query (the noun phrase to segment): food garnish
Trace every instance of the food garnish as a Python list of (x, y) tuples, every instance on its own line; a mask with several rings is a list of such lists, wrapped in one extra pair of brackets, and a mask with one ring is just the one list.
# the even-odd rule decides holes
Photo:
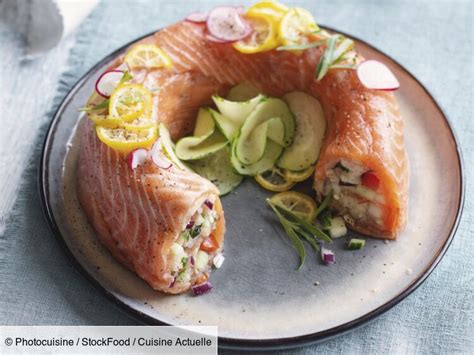
[(130, 122), (142, 115), (151, 115), (152, 107), (152, 97), (150, 92), (143, 85), (135, 84), (123, 84), (116, 88), (116, 89), (112, 94), (110, 98), (109, 109), (109, 113), (112, 117), (119, 118), (125, 122)]
[(257, 182), (264, 188), (270, 191), (278, 192), (287, 191), (291, 189), (296, 183), (295, 181), (289, 180), (286, 177), (284, 173), (279, 167), (274, 167), (270, 170), (265, 172), (254, 177)]
[(298, 192), (292, 191), (287, 191), (285, 192), (279, 193), (271, 197), (270, 201), (275, 205), (285, 209), (291, 212), (297, 216), (309, 222), (313, 222), (316, 217), (317, 206), (316, 205), (315, 200), (304, 194)]
[(245, 18), (249, 24), (253, 31), (250, 35), (243, 39), (238, 41), (233, 44), (234, 48), (243, 53), (254, 53), (263, 52), (274, 49), (278, 44), (276, 28), (270, 17), (263, 14), (247, 14)]
[(168, 69), (172, 67), (173, 63), (171, 59), (164, 50), (153, 44), (139, 44), (132, 48), (126, 55), (124, 60), (128, 65), (130, 69), (150, 69), (159, 68), (163, 67)]
[(365, 240), (361, 239), (353, 238), (349, 240), (348, 245), (348, 249), (351, 250), (358, 250), (362, 249), (365, 245)]
[(96, 82), (95, 88), (98, 94), (105, 98), (109, 98), (110, 96), (124, 76), (124, 72), (120, 70), (111, 70), (105, 72), (100, 76)]
[(101, 126), (96, 126), (96, 132), (99, 139), (108, 146), (120, 152), (127, 152), (139, 148), (149, 148), (157, 138), (158, 133), (156, 127), (152, 127), (148, 129), (134, 131), (121, 128), (108, 128)]
[(207, 281), (201, 284), (192, 286), (192, 291), (195, 296), (198, 296), (209, 292), (212, 290), (212, 286), (210, 282)]
[(333, 251), (325, 248), (322, 248), (321, 251), (321, 258), (323, 262), (325, 265), (329, 265), (335, 263), (335, 255)]
[(223, 6), (215, 8), (210, 12), (206, 23), (209, 33), (216, 38), (223, 41), (238, 41), (248, 36), (253, 31), (249, 25), (241, 16), (240, 12), (235, 7)]
[(190, 14), (186, 17), (186, 20), (191, 22), (198, 23), (202, 23), (206, 22), (208, 18), (208, 14), (204, 13), (195, 12)]
[(319, 242), (332, 242), (332, 239), (327, 234), (311, 223), (299, 217), (290, 211), (273, 203), (270, 198), (266, 201), (276, 214), (285, 231), (297, 252), (300, 258), (300, 263), (297, 269), (299, 269), (303, 264), (305, 260), (306, 254), (303, 242), (303, 240), (309, 243), (312, 248), (316, 251), (320, 249), (318, 243)]
[(364, 86), (370, 89), (382, 90), (391, 91), (398, 89), (400, 85), (397, 79), (388, 67), (384, 64), (378, 61), (374, 60), (366, 60), (359, 65), (357, 69), (357, 74), (359, 79)]
[(129, 153), (127, 160), (129, 166), (131, 170), (135, 170), (139, 165), (141, 165), (147, 160), (148, 156), (148, 150), (143, 148), (139, 148)]

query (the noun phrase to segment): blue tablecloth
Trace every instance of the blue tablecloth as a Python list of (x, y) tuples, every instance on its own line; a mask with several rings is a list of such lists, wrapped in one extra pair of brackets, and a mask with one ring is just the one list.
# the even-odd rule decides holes
[[(37, 189), (37, 162), (46, 127), (60, 100), (81, 76), (100, 59), (118, 47), (141, 35), (179, 20), (192, 10), (209, 10), (219, 1), (103, 1), (73, 36), (43, 57), (32, 61), (20, 61), (20, 38), (0, 25), (0, 103), (2, 127), (0, 131), (0, 323), (12, 325), (130, 325), (136, 323), (118, 310), (76, 271), (56, 242), (42, 214)], [(469, 1), (381, 1), (307, 0), (293, 2), (311, 10), (319, 22), (364, 39), (390, 55), (413, 73), (433, 94), (450, 119), (461, 142), (464, 154), (467, 187), (464, 214), (457, 234), (446, 256), (428, 280), (410, 297), (371, 323), (350, 333), (315, 346), (300, 349), (293, 352), (350, 353), (474, 353), (473, 301), (474, 203), (473, 168), (474, 160), (473, 71), (473, 3)]]

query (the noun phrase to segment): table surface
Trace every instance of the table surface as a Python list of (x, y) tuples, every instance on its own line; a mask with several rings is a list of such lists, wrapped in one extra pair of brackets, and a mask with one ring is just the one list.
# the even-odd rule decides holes
[[(38, 160), (46, 129), (58, 104), (72, 86), (91, 66), (113, 50), (135, 38), (181, 19), (189, 12), (212, 9), (219, 1), (138, 1), (103, 1), (70, 38), (42, 57), (34, 60), (22, 60), (21, 37), (0, 23), (0, 121), (0, 325), (132, 325), (137, 323), (121, 312), (76, 271), (57, 243), (43, 216), (37, 189)], [(424, 284), (405, 300), (372, 322), (352, 332), (320, 344), (284, 353), (448, 353), (473, 353), (473, 325), (474, 215), (474, 188), (472, 175), (474, 171), (473, 60), (473, 3), (469, 1), (379, 1), (307, 0), (292, 2), (310, 9), (319, 22), (365, 40), (394, 58), (416, 76), (431, 92), (449, 118), (459, 138), (464, 155), (466, 186), (466, 201), (462, 220), (453, 242), (445, 257)]]

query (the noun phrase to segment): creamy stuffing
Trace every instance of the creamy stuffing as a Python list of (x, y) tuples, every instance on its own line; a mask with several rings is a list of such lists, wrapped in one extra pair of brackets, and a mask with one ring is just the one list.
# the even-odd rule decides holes
[(333, 199), (332, 204), (343, 217), (346, 223), (353, 225), (356, 221), (367, 223), (375, 223), (382, 226), (382, 211), (381, 206), (385, 202), (382, 194), (378, 192), (379, 188), (374, 186), (364, 186), (364, 174), (369, 173), (369, 169), (356, 163), (342, 159), (331, 170), (327, 171), (324, 187), (323, 194), (327, 195), (332, 189), (333, 193)]
[(175, 278), (170, 287), (172, 287), (177, 283), (183, 283), (190, 282), (192, 278), (199, 280), (199, 276), (207, 277), (206, 271), (211, 260), (209, 253), (200, 249), (203, 242), (210, 238), (212, 233), (215, 229), (218, 216), (214, 206), (214, 200), (206, 200), (204, 204), (199, 208), (184, 227), (176, 241), (171, 247), (170, 274)]

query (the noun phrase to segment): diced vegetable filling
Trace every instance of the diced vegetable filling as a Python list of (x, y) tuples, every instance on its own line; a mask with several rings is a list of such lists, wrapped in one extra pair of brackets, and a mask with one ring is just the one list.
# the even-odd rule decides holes
[(324, 186), (323, 194), (327, 195), (332, 189), (333, 193), (332, 205), (344, 216), (344, 220), (350, 225), (355, 223), (355, 221), (366, 223), (375, 223), (382, 226), (382, 207), (385, 201), (383, 196), (380, 192), (380, 180), (374, 172), (361, 165), (342, 159), (334, 166), (335, 167), (326, 173), (326, 178)]
[[(207, 272), (208, 267), (213, 261), (212, 257), (215, 253), (219, 246), (212, 233), (216, 228), (216, 224), (218, 216), (214, 206), (214, 200), (206, 200), (203, 204), (190, 219), (171, 248), (170, 274), (174, 279), (170, 287), (173, 287), (175, 284), (191, 282), (196, 283), (201, 283), (207, 280)], [(224, 258), (219, 252), (215, 257), (219, 255)]]

